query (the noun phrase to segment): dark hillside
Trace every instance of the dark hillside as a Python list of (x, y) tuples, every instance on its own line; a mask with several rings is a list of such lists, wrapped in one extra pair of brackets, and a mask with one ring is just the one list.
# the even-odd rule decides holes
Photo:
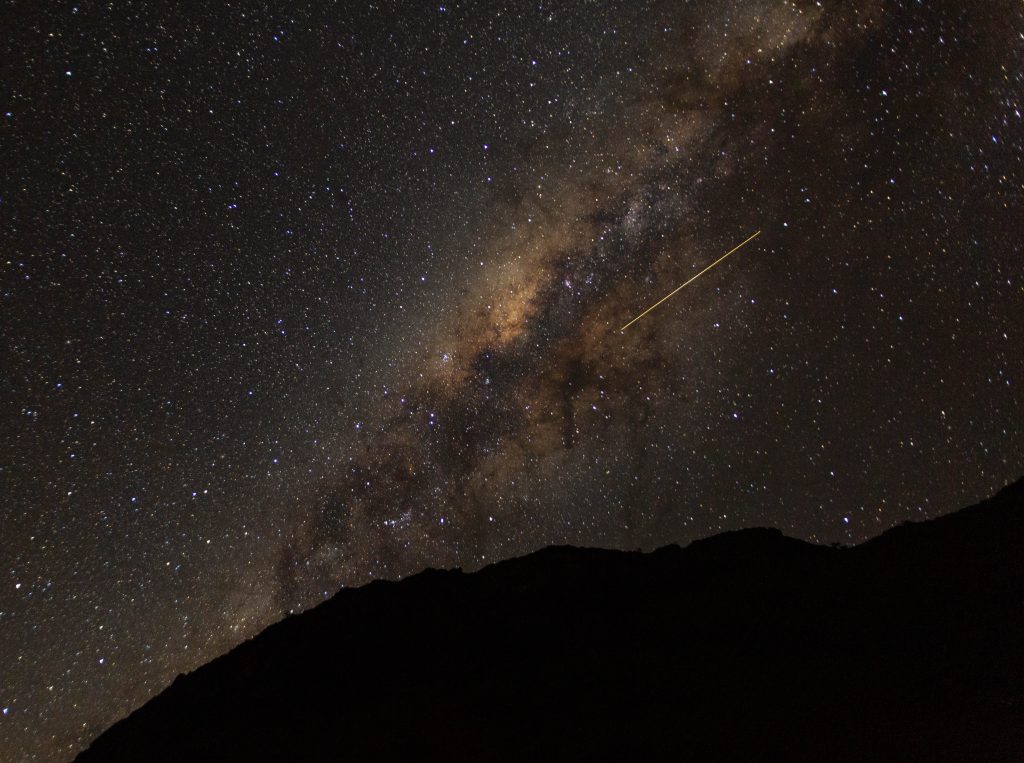
[(1024, 481), (988, 501), (934, 521), (902, 526), (851, 550), (811, 546), (769, 530), (746, 530), (648, 554), (554, 547), (472, 573), (429, 571), (406, 580), (343, 591), (316, 609), (277, 624), (246, 644), (188, 676), (97, 739), (79, 761), (288, 760), (412, 760), (844, 759), (1024, 759)]

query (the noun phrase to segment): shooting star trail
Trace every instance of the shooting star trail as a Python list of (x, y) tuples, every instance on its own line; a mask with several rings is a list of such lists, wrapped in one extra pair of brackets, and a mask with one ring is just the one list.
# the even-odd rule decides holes
[(645, 316), (685, 287), (693, 282), (758, 236), (762, 232), (759, 230), (748, 238), (686, 281), (653, 305), (630, 321), (618, 330), (621, 332)]

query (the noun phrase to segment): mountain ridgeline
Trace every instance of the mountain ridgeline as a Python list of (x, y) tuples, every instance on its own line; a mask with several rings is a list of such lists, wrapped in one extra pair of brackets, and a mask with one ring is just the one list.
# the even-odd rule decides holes
[(343, 590), (319, 607), (277, 623), (250, 641), (186, 676), (95, 740), (78, 761), (310, 761), (439, 760), (450, 761), (719, 759), (804, 760), (1024, 760), (1024, 479), (983, 503), (931, 521), (903, 525), (857, 547), (818, 547), (758, 528), (648, 553), (553, 547), (471, 573), (430, 570), (405, 580)]

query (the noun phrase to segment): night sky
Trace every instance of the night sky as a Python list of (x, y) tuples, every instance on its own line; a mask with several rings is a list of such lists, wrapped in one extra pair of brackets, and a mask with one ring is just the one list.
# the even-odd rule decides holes
[[(278, 619), (350, 586), (439, 566), (469, 569), (555, 543), (648, 549), (756, 524), (819, 543), (857, 543), (905, 520), (931, 518), (987, 496), (1024, 472), (1024, 5), (1014, 0), (450, 2), (212, 3), (209, 10), (128, 0), (111, 4), (25, 1), (5, 4), (0, 91), (0, 760), (66, 760), (114, 721), (190, 670)], [(622, 325), (759, 229), (761, 236), (622, 333)]]

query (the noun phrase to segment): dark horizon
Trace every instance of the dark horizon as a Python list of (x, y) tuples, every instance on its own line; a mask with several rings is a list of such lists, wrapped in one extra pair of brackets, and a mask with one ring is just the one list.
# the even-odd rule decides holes
[(1024, 592), (1024, 485), (1024, 478), (979, 504), (939, 518), (901, 525), (855, 547), (817, 547), (766, 529), (741, 530), (648, 553), (555, 546), (473, 572), (429, 570), (406, 579), (345, 590), (301, 615), (288, 618), (189, 675), (180, 676), (159, 696), (96, 739), (75, 763), (336, 760), (340, 750), (357, 760), (519, 761), (524, 760), (1016, 760), (1024, 746), (1024, 652), (1024, 613), (1018, 605)]

